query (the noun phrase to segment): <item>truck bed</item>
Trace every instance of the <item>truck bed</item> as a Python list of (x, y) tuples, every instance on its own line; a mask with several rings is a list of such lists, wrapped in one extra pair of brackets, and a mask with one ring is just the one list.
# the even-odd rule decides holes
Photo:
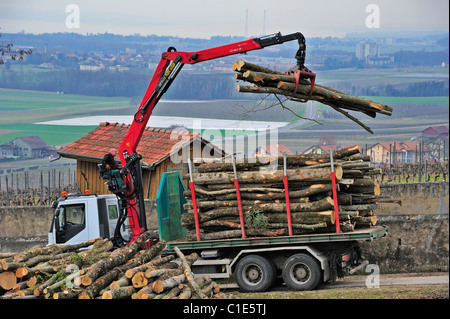
[(176, 246), (181, 250), (204, 249), (209, 249), (233, 247), (264, 246), (299, 244), (351, 241), (364, 241), (369, 242), (375, 239), (383, 237), (388, 233), (388, 226), (377, 226), (371, 228), (356, 230), (351, 232), (339, 233), (310, 234), (290, 236), (270, 237), (264, 237), (240, 239), (231, 239), (196, 241), (173, 241), (167, 243), (168, 249), (172, 249)]

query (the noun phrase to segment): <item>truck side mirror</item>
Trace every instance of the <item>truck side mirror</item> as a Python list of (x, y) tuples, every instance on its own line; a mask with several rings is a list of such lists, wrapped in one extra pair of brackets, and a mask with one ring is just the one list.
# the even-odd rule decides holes
[(59, 218), (60, 217), (56, 216), (54, 217), (55, 229), (57, 231), (61, 230), (60, 229), (59, 220)]
[(52, 208), (55, 209), (57, 208), (58, 202), (59, 201), (53, 201), (52, 204)]
[(54, 216), (54, 220), (55, 230), (58, 231), (60, 230), (59, 216), (60, 210), (61, 209), (56, 209)]

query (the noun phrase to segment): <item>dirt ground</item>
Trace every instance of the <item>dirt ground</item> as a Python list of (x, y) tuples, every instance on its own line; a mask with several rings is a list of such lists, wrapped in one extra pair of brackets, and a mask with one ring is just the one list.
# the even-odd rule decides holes
[(425, 273), (421, 274), (413, 273), (406, 273), (402, 274), (396, 274), (380, 275), (379, 282), (375, 282), (371, 281), (373, 287), (369, 289), (366, 285), (367, 276), (362, 275), (345, 277), (344, 279), (337, 280), (335, 284), (323, 284), (313, 291), (291, 291), (284, 285), (279, 285), (266, 292), (260, 293), (247, 293), (236, 290), (224, 291), (229, 293), (231, 297), (242, 299), (449, 299), (449, 280), (448, 273)]

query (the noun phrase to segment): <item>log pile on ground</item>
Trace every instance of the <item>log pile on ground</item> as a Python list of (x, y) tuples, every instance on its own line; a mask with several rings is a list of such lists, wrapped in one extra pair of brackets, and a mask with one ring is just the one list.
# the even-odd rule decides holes
[(288, 72), (284, 74), (258, 65), (243, 61), (236, 61), (233, 66), (233, 70), (239, 73), (234, 74), (236, 79), (252, 83), (254, 85), (237, 85), (238, 92), (247, 93), (272, 94), (279, 96), (284, 96), (294, 100), (302, 102), (308, 99), (316, 101), (329, 106), (338, 112), (355, 122), (369, 132), (373, 134), (372, 130), (355, 117), (346, 111), (356, 111), (364, 114), (370, 117), (375, 118), (377, 114), (392, 115), (393, 107), (385, 105), (369, 100), (348, 94), (316, 83), (310, 97), (311, 82), (306, 79), (300, 79), (297, 85), (294, 75)]
[[(192, 299), (223, 298), (227, 297), (209, 276), (194, 277), (190, 267), (198, 258), (196, 252), (186, 256), (176, 247), (175, 254), (164, 256), (161, 253), (166, 246), (165, 242), (161, 241), (153, 245), (147, 250), (142, 248), (142, 243), (150, 238), (150, 232), (145, 232), (129, 246), (114, 249), (111, 240), (101, 238), (78, 245), (57, 246), (53, 245), (44, 248), (38, 247), (19, 253), (12, 254), (0, 260), (0, 292), (3, 299), (159, 299)], [(81, 251), (80, 248), (91, 247)]]
[[(329, 154), (304, 154), (286, 157), (287, 167), (288, 187), (293, 235), (336, 232), (334, 202), (332, 193), (331, 166)], [(283, 178), (283, 157), (277, 157), (278, 169), (271, 173), (261, 172), (260, 169), (269, 169), (270, 162), (264, 164), (257, 159), (253, 163), (248, 160), (236, 164), (246, 237), (288, 236), (287, 212)], [(380, 202), (392, 202), (401, 204), (401, 199), (380, 196), (380, 187), (375, 178), (380, 171), (370, 165), (370, 158), (359, 154), (361, 150), (359, 144), (334, 151), (334, 162), (337, 190), (340, 230), (346, 232), (374, 226), (378, 222), (374, 212)], [(200, 163), (197, 172), (193, 174), (201, 240), (241, 238), (242, 234), (232, 163)], [(184, 195), (187, 200), (185, 208), (188, 212), (182, 215), (182, 225), (187, 228), (187, 240), (193, 241), (197, 240), (191, 190), (185, 190)]]

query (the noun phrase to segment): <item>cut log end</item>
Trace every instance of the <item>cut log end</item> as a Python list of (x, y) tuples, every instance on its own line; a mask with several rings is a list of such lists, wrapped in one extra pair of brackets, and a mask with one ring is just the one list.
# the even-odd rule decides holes
[(113, 299), (113, 296), (111, 291), (105, 291), (102, 295), (102, 299)]
[(9, 290), (13, 288), (17, 283), (17, 278), (14, 272), (2, 272), (4, 273), (0, 273), (0, 287), (6, 290)]
[(92, 284), (92, 280), (89, 276), (85, 275), (81, 277), (81, 284), (85, 286), (88, 286)]

